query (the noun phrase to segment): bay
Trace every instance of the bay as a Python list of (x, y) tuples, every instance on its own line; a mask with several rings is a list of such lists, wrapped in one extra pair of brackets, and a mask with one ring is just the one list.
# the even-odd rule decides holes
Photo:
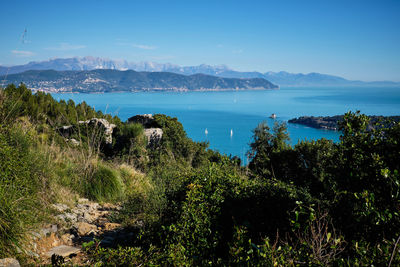
[[(278, 90), (248, 91), (196, 92), (154, 92), (132, 93), (80, 94), (52, 94), (55, 99), (71, 99), (78, 103), (85, 101), (95, 108), (120, 117), (123, 121), (137, 114), (153, 114), (160, 113), (175, 117), (182, 123), (189, 137), (196, 141), (208, 141), (211, 148), (226, 154), (238, 156), (247, 164), (246, 152), (248, 151), (252, 136), (252, 131), (260, 122), (266, 121), (271, 128), (274, 122), (269, 116), (274, 112), (277, 116), (276, 121), (286, 121), (292, 118), (302, 116), (331, 116), (359, 110), (363, 113), (369, 115), (400, 115), (400, 88), (394, 87), (354, 87), (306, 88), (298, 87), (294, 88), (282, 88)], [(340, 132), (315, 129), (300, 125), (288, 124), (288, 129), (291, 139), (291, 144), (296, 144), (299, 140), (326, 138), (335, 141), (339, 140)], [(204, 133), (207, 128), (208, 134)]]

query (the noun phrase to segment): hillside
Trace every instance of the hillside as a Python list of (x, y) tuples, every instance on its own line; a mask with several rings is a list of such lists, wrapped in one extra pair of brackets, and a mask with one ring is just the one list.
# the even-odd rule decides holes
[(66, 71), (44, 70), (32, 70), (21, 73), (1, 77), (4, 82), (18, 84), (22, 82), (30, 88), (34, 90), (41, 90), (49, 92), (82, 92), (86, 93), (101, 92), (162, 91), (193, 91), (244, 90), (254, 90), (277, 89), (279, 87), (264, 79), (260, 78), (245, 79), (231, 78), (224, 78), (201, 74), (196, 74), (188, 76), (174, 73), (164, 72), (137, 72), (132, 70), (122, 71), (106, 69), (106, 70), (97, 69), (89, 71)]
[[(339, 130), (339, 123), (343, 121), (344, 117), (343, 115), (337, 115), (335, 116), (324, 116), (326, 117), (320, 116), (316, 117), (312, 116), (304, 116), (297, 118), (291, 119), (287, 122), (295, 124), (299, 124), (318, 129), (333, 130)], [(366, 129), (371, 130), (376, 128), (376, 124), (379, 123), (384, 126), (389, 127), (391, 126), (388, 121), (396, 123), (400, 122), (400, 116), (368, 116), (369, 120), (369, 123)]]
[(115, 60), (88, 56), (86, 57), (60, 58), (51, 59), (46, 61), (32, 62), (22, 65), (8, 67), (0, 66), (0, 75), (19, 73), (30, 70), (48, 70), (50, 69), (60, 71), (74, 70), (76, 71), (100, 69), (127, 70), (155, 72), (169, 72), (186, 75), (199, 74), (203, 74), (227, 78), (263, 78), (277, 85), (290, 87), (297, 86), (400, 86), (399, 82), (384, 81), (368, 82), (348, 80), (341, 77), (318, 73), (310, 73), (306, 74), (300, 73), (291, 73), (283, 71), (275, 72), (256, 72), (258, 71), (243, 72), (234, 70), (225, 65), (220, 65), (214, 66), (203, 64), (196, 66), (181, 66), (169, 63), (159, 63), (147, 61), (145, 62), (129, 62), (125, 60)]
[(136, 266), (389, 266), (400, 266), (399, 240), (400, 232), (399, 198), (400, 192), (399, 123), (368, 130), (369, 117), (358, 113), (347, 112), (340, 124), (342, 131), (339, 144), (325, 139), (298, 142), (294, 147), (288, 144), (289, 137), (286, 125), (277, 122), (272, 129), (265, 123), (260, 123), (254, 130), (248, 154), (250, 162), (247, 166), (242, 166), (239, 158), (223, 155), (208, 148), (208, 143), (191, 141), (178, 119), (161, 114), (133, 116), (126, 122), (96, 110), (85, 103), (76, 104), (71, 100), (56, 101), (50, 94), (39, 92), (34, 94), (24, 85), (10, 85), (0, 91), (0, 267), (11, 262), (25, 266)]

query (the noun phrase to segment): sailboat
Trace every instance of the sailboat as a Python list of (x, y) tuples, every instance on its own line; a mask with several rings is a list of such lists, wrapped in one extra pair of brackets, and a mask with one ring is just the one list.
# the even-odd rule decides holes
[(205, 132), (206, 137), (208, 135), (208, 131), (206, 127)]
[(233, 135), (233, 130), (231, 129), (230, 133), (230, 137), (234, 136)]

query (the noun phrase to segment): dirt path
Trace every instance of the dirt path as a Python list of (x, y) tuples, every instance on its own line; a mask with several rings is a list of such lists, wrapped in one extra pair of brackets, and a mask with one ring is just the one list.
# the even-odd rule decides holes
[(107, 203), (101, 204), (81, 198), (75, 206), (71, 208), (64, 204), (53, 204), (52, 208), (56, 211), (55, 220), (56, 223), (47, 225), (38, 231), (32, 233), (31, 249), (28, 253), (35, 261), (36, 264), (52, 264), (52, 259), (79, 265), (84, 265), (88, 264), (88, 258), (81, 244), (87, 243), (96, 239), (102, 247), (115, 247), (120, 244), (124, 244), (132, 238), (134, 234), (125, 230), (120, 224), (111, 222), (108, 216), (120, 210), (119, 206)]

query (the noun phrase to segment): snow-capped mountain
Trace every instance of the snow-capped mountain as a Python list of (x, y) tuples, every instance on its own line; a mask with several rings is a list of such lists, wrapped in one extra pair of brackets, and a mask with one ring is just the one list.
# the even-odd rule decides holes
[(384, 82), (364, 82), (347, 80), (341, 77), (317, 73), (301, 74), (303, 73), (289, 73), (284, 71), (278, 72), (240, 72), (232, 69), (225, 65), (220, 65), (214, 66), (203, 64), (196, 66), (183, 66), (167, 63), (157, 63), (148, 61), (135, 63), (124, 60), (115, 60), (88, 56), (86, 57), (60, 58), (54, 58), (46, 61), (34, 62), (29, 62), (28, 64), (8, 67), (0, 66), (0, 75), (20, 73), (29, 70), (48, 70), (50, 69), (60, 71), (72, 70), (76, 71), (81, 70), (107, 69), (118, 70), (129, 70), (153, 72), (170, 72), (179, 74), (190, 75), (198, 73), (227, 78), (263, 78), (275, 84), (282, 86), (356, 86), (363, 85), (398, 86), (400, 83), (383, 81)]

